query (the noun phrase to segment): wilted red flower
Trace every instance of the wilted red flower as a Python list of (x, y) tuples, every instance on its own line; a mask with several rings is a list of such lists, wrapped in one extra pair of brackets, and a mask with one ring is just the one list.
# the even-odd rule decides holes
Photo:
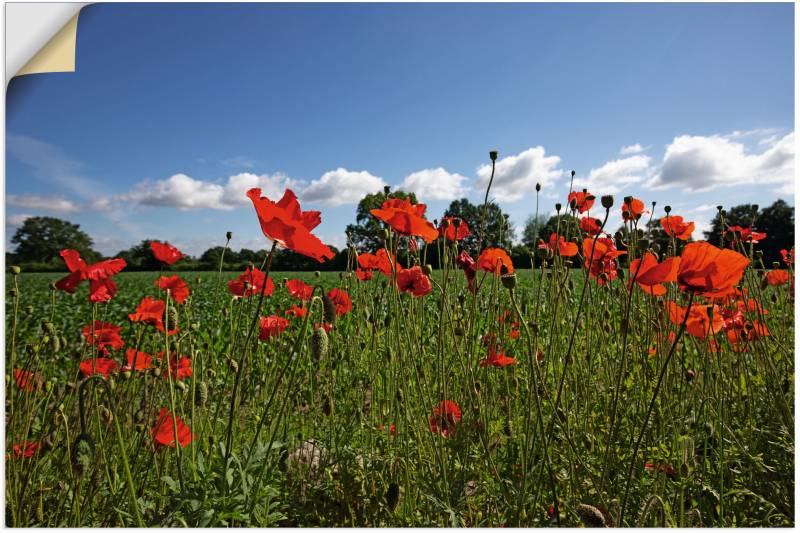
[(289, 323), (287, 319), (276, 315), (271, 315), (269, 316), (261, 317), (259, 337), (260, 340), (267, 340), (280, 334), (288, 327)]
[(40, 443), (25, 441), (21, 444), (17, 444), (13, 445), (13, 453), (6, 453), (6, 459), (15, 459), (30, 458), (37, 454), (40, 448)]
[(286, 282), (286, 286), (291, 296), (303, 301), (307, 301), (311, 300), (314, 288), (298, 279), (291, 279)]
[[(143, 322), (150, 325), (154, 325), (159, 331), (164, 331), (163, 317), (167, 306), (163, 300), (159, 300), (146, 296), (140, 302), (135, 313), (128, 314), (129, 319), (134, 322)], [(168, 335), (172, 335), (178, 332), (179, 328), (176, 325), (174, 330), (169, 330)]]
[(294, 305), (284, 313), (287, 315), (292, 316), (299, 318), (304, 318), (308, 313), (308, 309)]
[(96, 345), (101, 348), (110, 348), (115, 350), (120, 349), (124, 346), (124, 342), (120, 336), (121, 327), (108, 323), (100, 321), (94, 321), (94, 338), (92, 338), (92, 325), (88, 325), (83, 328), (82, 333), (84, 338), (89, 345)]
[(398, 271), (396, 276), (398, 288), (402, 292), (408, 292), (417, 297), (423, 296), (429, 294), (432, 290), (432, 285), (430, 279), (422, 271), (421, 266), (415, 266), (408, 269), (402, 269)]
[(486, 248), (480, 255), (477, 264), (477, 268), (488, 272), (492, 272), (496, 275), (506, 274), (510, 274), (514, 272), (514, 268), (511, 259), (503, 249), (497, 248)]
[(474, 294), (476, 293), (475, 279), (476, 275), (476, 263), (466, 251), (467, 250), (463, 250), (456, 259), (456, 263), (463, 271), (467, 280), (469, 290)]
[(276, 203), (265, 197), (261, 197), (261, 188), (253, 188), (248, 191), (247, 195), (253, 203), (261, 226), (262, 231), (267, 238), (276, 242), (286, 248), (321, 262), (334, 257), (333, 251), (310, 232), (321, 223), (320, 211), (301, 211), (296, 195), (290, 189), (286, 189), (281, 200)]
[(60, 253), (71, 273), (65, 277), (56, 282), (55, 287), (70, 294), (74, 293), (82, 281), (90, 280), (89, 295), (89, 300), (96, 303), (110, 301), (117, 292), (116, 283), (110, 278), (125, 268), (126, 262), (119, 258), (101, 261), (88, 266), (76, 250), (64, 249)]
[(43, 383), (43, 378), (40, 374), (29, 371), (25, 371), (21, 369), (15, 369), (14, 373), (16, 386), (26, 392), (30, 392), (35, 387), (41, 387)]
[(673, 216), (667, 215), (660, 220), (660, 224), (667, 235), (682, 240), (689, 240), (695, 228), (695, 222), (684, 222), (682, 216)]
[(516, 364), (516, 359), (506, 356), (505, 352), (497, 350), (496, 351), (494, 346), (490, 346), (488, 350), (488, 357), (483, 359), (479, 363), (480, 367), (485, 367), (489, 366), (498, 367), (503, 367)]
[(686, 332), (699, 339), (703, 339), (720, 331), (724, 326), (724, 319), (718, 307), (700, 304), (693, 304), (689, 312), (688, 319), (686, 316), (687, 310), (685, 307), (678, 306), (675, 302), (669, 301), (667, 305), (668, 316), (671, 322), (677, 325), (681, 325), (686, 317), (686, 320)]
[(455, 431), (457, 425), (461, 418), (461, 412), (459, 406), (454, 402), (450, 400), (443, 400), (438, 406), (433, 409), (433, 415), (429, 417), (429, 424), (431, 432), (440, 434), (446, 437)]
[(126, 352), (127, 363), (122, 367), (121, 371), (140, 371), (152, 368), (152, 356), (144, 352), (138, 351), (130, 347)]
[[(439, 234), (448, 240), (453, 241), (453, 240), (460, 241), (471, 234), (468, 226), (466, 222), (456, 217), (452, 217), (448, 216), (443, 218), (439, 228)], [(460, 225), (456, 229), (456, 220), (460, 220)], [(449, 225), (445, 228), (445, 220), (449, 221)]]
[(166, 242), (163, 243), (158, 241), (151, 241), (150, 246), (152, 253), (156, 260), (167, 265), (172, 265), (185, 255), (177, 249), (177, 248)]
[[(192, 376), (192, 364), (190, 358), (183, 356), (178, 358), (177, 354), (173, 352), (168, 363), (172, 379), (181, 380)], [(166, 359), (164, 351), (157, 354), (158, 359), (163, 361)], [(167, 375), (163, 374), (165, 379), (169, 379)]]
[(170, 277), (164, 276), (160, 277), (155, 283), (162, 290), (168, 290), (171, 297), (179, 304), (183, 304), (190, 295), (190, 290), (187, 284), (179, 276), (175, 275)]
[(770, 285), (775, 286), (786, 284), (790, 280), (790, 276), (788, 270), (772, 270), (766, 273), (765, 277), (767, 281)]
[(97, 357), (99, 358), (85, 360), (80, 363), (79, 368), (81, 372), (86, 377), (98, 374), (108, 377), (113, 372), (117, 370), (118, 366), (117, 362), (111, 358)]
[(596, 235), (601, 232), (601, 221), (595, 217), (585, 216), (580, 219), (579, 224), (580, 229), (584, 232), (592, 236)]
[(564, 236), (560, 236), (552, 232), (548, 244), (541, 241), (537, 248), (543, 249), (547, 249), (554, 254), (557, 252), (560, 256), (571, 257), (577, 255), (578, 251), (578, 247), (575, 243), (567, 241)]
[(367, 281), (372, 279), (373, 277), (373, 272), (370, 270), (362, 270), (361, 268), (357, 268), (356, 271), (356, 276), (359, 280), (363, 281)]
[(397, 265), (396, 259), (393, 255), (391, 258), (385, 249), (379, 249), (375, 254), (365, 253), (358, 255), (358, 264), (363, 269), (370, 270), (377, 270), (387, 276), (390, 276), (392, 271), (392, 264)]
[(750, 226), (745, 228), (738, 226), (730, 226), (724, 233), (739, 233), (740, 238), (743, 242), (752, 243), (757, 243), (766, 238), (768, 234), (761, 232), (754, 232)]
[(794, 247), (788, 251), (784, 249), (780, 250), (784, 263), (788, 266), (794, 265)]
[(635, 274), (636, 282), (642, 290), (654, 296), (660, 296), (666, 294), (667, 290), (661, 283), (677, 281), (677, 272), (681, 258), (675, 257), (671, 257), (667, 259), (662, 263), (658, 263), (656, 256), (650, 252), (645, 252), (641, 259), (636, 259), (632, 261), (629, 268), (631, 276), (628, 286), (630, 291), (631, 284)]
[[(617, 258), (622, 255), (626, 254), (626, 251), (617, 250), (613, 240), (608, 238), (597, 238), (596, 243), (593, 238), (586, 238), (583, 242), (583, 253), (585, 257), (584, 267), (588, 269), (590, 277), (597, 278), (600, 285), (617, 278)], [(605, 279), (600, 275), (605, 273)]]
[(344, 315), (352, 310), (352, 302), (349, 295), (346, 291), (335, 288), (329, 291), (327, 295), (335, 305), (337, 317), (338, 316)]
[(237, 278), (228, 282), (228, 289), (231, 294), (241, 297), (248, 297), (256, 295), (260, 295), (262, 290), (264, 291), (264, 296), (268, 296), (272, 294), (274, 290), (274, 282), (256, 267), (247, 267), (244, 273)]
[(438, 238), (439, 233), (435, 227), (423, 217), (427, 208), (425, 204), (413, 204), (409, 198), (401, 199), (392, 198), (385, 200), (380, 209), (373, 209), (369, 212), (378, 219), (386, 223), (401, 235), (419, 237), (430, 243)]
[(568, 195), (567, 203), (571, 208), (573, 199), (575, 200), (575, 204), (574, 208), (578, 210), (579, 213), (583, 213), (589, 210), (593, 205), (596, 198), (585, 190), (581, 192), (574, 191)]
[(645, 463), (644, 467), (646, 471), (652, 472), (665, 473), (670, 479), (674, 480), (678, 479), (678, 474), (672, 465), (660, 461), (655, 464), (651, 463)]
[(705, 241), (700, 241), (687, 244), (682, 253), (677, 276), (681, 289), (695, 292), (707, 297), (719, 297), (731, 293), (740, 280), (749, 261), (744, 255), (732, 250), (718, 248)]
[(178, 442), (181, 447), (185, 447), (195, 438), (190, 429), (182, 420), (179, 416), (172, 415), (167, 407), (161, 407), (158, 419), (155, 426), (151, 431), (151, 437), (154, 439), (155, 449), (162, 447), (176, 447), (175, 440), (175, 427), (177, 427)]
[(638, 220), (645, 212), (645, 208), (644, 204), (641, 200), (634, 198), (630, 198), (630, 203), (624, 201), (621, 208), (622, 212), (622, 217), (625, 222)]

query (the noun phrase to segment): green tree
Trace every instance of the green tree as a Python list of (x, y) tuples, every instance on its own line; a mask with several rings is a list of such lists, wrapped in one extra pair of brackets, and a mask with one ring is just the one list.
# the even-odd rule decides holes
[(537, 217), (531, 214), (526, 220), (522, 237), (522, 244), (530, 250), (534, 250), (537, 244), (539, 234), (539, 230), (547, 224), (549, 219), (546, 215), (540, 215)]
[(150, 271), (162, 269), (161, 263), (157, 261), (153, 255), (150, 245), (151, 239), (146, 239), (126, 250), (121, 251), (115, 256), (125, 260), (128, 266), (126, 270), (130, 271), (135, 270), (148, 270)]
[[(773, 262), (781, 260), (780, 249), (790, 249), (794, 242), (794, 207), (790, 206), (782, 199), (778, 199), (773, 204), (758, 211), (758, 206), (751, 204), (744, 204), (736, 206), (725, 212), (724, 219), (725, 227), (734, 226), (748, 227), (752, 225), (756, 231), (766, 233), (767, 237), (756, 245), (754, 249), (763, 251), (763, 260), (766, 267), (770, 268)], [(705, 233), (706, 239), (713, 244), (720, 246), (723, 223), (719, 211), (712, 222), (711, 229)]]
[(370, 210), (379, 208), (388, 198), (409, 199), (414, 203), (418, 203), (414, 193), (408, 194), (400, 190), (387, 195), (386, 191), (366, 195), (359, 203), (357, 209), (356, 223), (347, 225), (346, 231), (351, 242), (360, 253), (367, 252), (371, 253), (382, 247), (383, 243), (379, 235), (379, 231), (383, 227), (382, 223), (371, 214)]
[(562, 236), (567, 237), (571, 240), (581, 237), (579, 222), (579, 218), (568, 214), (563, 214), (559, 216), (555, 215), (547, 219), (544, 225), (539, 224), (539, 238), (548, 243), (552, 233), (557, 233)]
[(92, 249), (93, 241), (86, 233), (81, 230), (79, 225), (68, 221), (52, 217), (30, 217), (25, 220), (12, 237), (11, 243), (16, 245), (15, 255), (16, 261), (21, 263), (32, 262), (44, 263), (56, 260), (60, 261), (59, 254), (63, 249), (73, 249), (78, 251), (84, 260), (91, 263), (101, 259), (101, 254)]
[[(462, 198), (451, 203), (445, 212), (444, 216), (458, 217), (467, 223), (470, 230), (470, 235), (461, 241), (462, 246), (472, 255), (479, 254), (478, 245), (483, 217), (483, 205), (472, 204), (468, 199)], [(490, 202), (487, 207), (485, 235), (482, 248), (491, 247), (499, 247), (510, 249), (515, 235), (514, 226), (509, 222), (509, 217), (495, 202)]]

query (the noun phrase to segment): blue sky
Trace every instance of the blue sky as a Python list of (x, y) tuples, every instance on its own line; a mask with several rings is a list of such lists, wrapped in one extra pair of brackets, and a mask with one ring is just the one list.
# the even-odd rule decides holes
[(492, 194), (519, 229), (535, 206), (535, 182), (543, 183), (540, 211), (548, 214), (557, 200), (565, 204), (570, 172), (594, 194), (632, 195), (665, 206), (706, 228), (717, 204), (768, 203), (782, 197), (794, 205), (794, 6), (787, 4), (410, 4), (402, 5), (106, 4), (84, 7), (78, 22), (76, 72), (23, 76), (12, 81), (7, 93), (6, 156), (6, 242), (26, 216), (53, 215), (81, 224), (104, 254), (113, 254), (146, 238), (169, 240), (193, 255), (223, 242), (226, 230), (234, 231), (233, 247), (267, 247), (244, 191), (257, 183), (268, 196), (280, 196), (287, 185), (299, 195), (303, 208), (322, 210), (323, 224), (315, 231), (325, 242), (342, 247), (345, 226), (354, 221), (357, 199), (387, 184), (416, 192), (432, 219), (441, 215), (450, 200), (465, 196), (477, 202), (484, 195), (489, 149), (501, 152)]

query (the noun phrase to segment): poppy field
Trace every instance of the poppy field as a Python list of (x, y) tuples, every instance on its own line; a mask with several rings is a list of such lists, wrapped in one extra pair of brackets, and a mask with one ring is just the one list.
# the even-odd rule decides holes
[[(725, 227), (722, 248), (702, 240), (691, 221), (652, 200), (569, 191), (556, 211), (581, 217), (577, 235), (569, 225), (540, 242), (527, 268), (515, 268), (506, 249), (484, 245), (484, 229), (447, 217), (434, 224), (424, 205), (392, 196), (371, 213), (381, 224), (382, 249), (349, 251), (346, 272), (271, 272), (271, 259), (276, 246), (325, 263), (334, 253), (313, 233), (325, 213), (303, 210), (291, 189), (273, 199), (252, 188), (253, 220), (263, 231), (266, 260), (241, 272), (170, 272), (184, 254), (168, 243), (154, 242), (151, 249), (163, 272), (126, 272), (122, 258), (87, 264), (75, 250), (62, 250), (65, 274), (27, 274), (12, 266), (6, 280), (6, 486), (6, 525), (27, 527), (200, 526), (689, 527), (794, 526), (794, 250), (784, 250), (782, 264), (763, 264), (758, 225)], [(606, 227), (610, 212), (621, 212), (626, 232)], [(477, 235), (478, 253), (470, 254), (460, 243), (468, 235)], [(664, 216), (658, 229), (645, 228), (655, 211)], [(427, 259), (434, 248), (442, 268), (432, 269)], [(666, 234), (669, 246), (654, 243)]]

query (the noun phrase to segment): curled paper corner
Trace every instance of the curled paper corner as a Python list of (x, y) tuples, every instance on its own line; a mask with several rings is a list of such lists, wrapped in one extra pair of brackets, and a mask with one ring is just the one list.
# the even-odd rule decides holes
[(75, 56), (78, 18), (79, 13), (73, 16), (16, 74), (16, 76), (52, 72), (75, 72)]

